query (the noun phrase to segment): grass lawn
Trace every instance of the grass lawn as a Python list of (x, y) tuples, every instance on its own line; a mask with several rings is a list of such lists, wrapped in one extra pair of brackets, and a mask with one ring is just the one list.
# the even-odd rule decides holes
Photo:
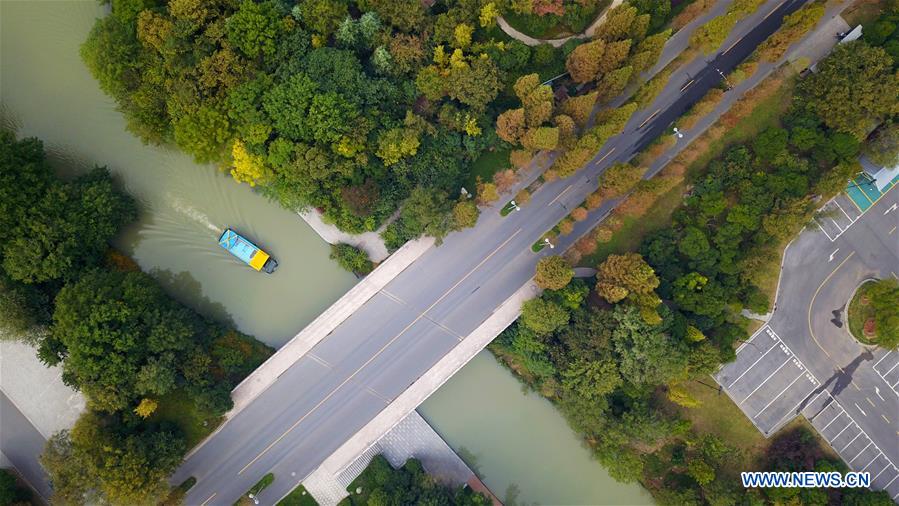
[(887, 2), (884, 0), (858, 0), (846, 9), (845, 9), (841, 15), (851, 27), (861, 24), (869, 23), (879, 17), (883, 10)]
[(187, 439), (187, 448), (192, 448), (217, 428), (222, 421), (222, 417), (216, 417), (199, 411), (193, 401), (184, 390), (178, 389), (158, 399), (158, 407), (149, 420), (156, 422), (161, 422), (165, 421), (173, 423), (183, 430)]
[[(722, 137), (710, 143), (707, 148), (688, 168), (686, 178), (661, 197), (646, 214), (638, 218), (624, 218), (622, 228), (613, 234), (612, 241), (600, 245), (593, 254), (584, 256), (578, 263), (579, 266), (594, 267), (600, 263), (610, 254), (621, 254), (637, 250), (645, 237), (651, 233), (670, 225), (672, 213), (682, 204), (682, 197), (690, 181), (703, 173), (709, 162), (720, 155), (730, 146), (748, 141), (766, 128), (780, 125), (780, 118), (789, 107), (796, 82), (795, 77), (784, 80), (778, 92), (759, 102), (750, 114), (745, 117)], [(773, 284), (769, 282), (772, 302), (774, 288), (777, 282), (777, 277), (773, 275)], [(778, 269), (780, 260), (779, 256), (775, 265), (775, 274)], [(769, 288), (762, 287), (768, 294)]]
[(484, 182), (491, 182), (495, 173), (510, 168), (509, 155), (511, 148), (498, 148), (491, 151), (486, 151), (476, 160), (471, 164), (469, 176), (465, 183), (465, 188), (473, 195), (476, 191), (477, 178)]
[(875, 318), (875, 312), (867, 296), (868, 289), (873, 286), (873, 282), (867, 281), (859, 287), (852, 299), (848, 308), (848, 317), (849, 329), (853, 337), (865, 344), (876, 344), (876, 332), (871, 336), (867, 336), (864, 331), (864, 325), (867, 320)]
[[(712, 378), (704, 378), (701, 385), (698, 381), (687, 382), (683, 386), (692, 396), (701, 402), (701, 406), (694, 408), (686, 408), (664, 401), (667, 410), (691, 421), (693, 430), (701, 434), (709, 433), (718, 437), (727, 444), (739, 451), (739, 458), (733, 459), (732, 471), (737, 472), (745, 470), (757, 469), (761, 463), (769, 444), (770, 439), (766, 439), (729, 397), (726, 393), (717, 391), (718, 386)], [(819, 444), (831, 458), (838, 458), (829, 446), (820, 437), (808, 421), (803, 417), (799, 417), (780, 429), (779, 433), (791, 430), (799, 426), (805, 426), (813, 432)]]
[(318, 504), (312, 496), (306, 490), (302, 485), (299, 485), (288, 495), (277, 504), (277, 506), (318, 506)]

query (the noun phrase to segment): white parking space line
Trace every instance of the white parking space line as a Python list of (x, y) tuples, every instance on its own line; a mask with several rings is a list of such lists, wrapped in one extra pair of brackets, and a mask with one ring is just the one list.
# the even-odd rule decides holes
[(790, 388), (800, 379), (806, 374), (803, 369), (797, 378), (796, 378), (766, 405), (755, 415), (754, 419), (756, 419), (782, 395)]
[(874, 481), (885, 471), (891, 467), (888, 463), (878, 474), (871, 478), (871, 483), (873, 484)]
[(833, 242), (837, 239), (836, 238), (831, 236), (827, 231), (826, 229), (817, 218), (815, 218), (815, 222), (819, 225), (819, 227), (823, 233), (827, 236), (830, 241)]
[[(894, 478), (883, 487), (885, 489), (889, 487), (898, 477), (899, 479), (899, 474), (897, 474)], [(899, 470), (897, 470), (897, 473), (899, 473)], [(895, 470), (895, 466), (893, 466), (894, 468)], [(872, 481), (873, 483), (873, 480)]]
[(867, 470), (870, 465), (874, 463), (882, 454), (882, 452), (879, 452), (879, 453), (875, 455), (875, 457), (871, 459), (871, 461), (859, 472), (863, 472)]
[(784, 366), (791, 361), (791, 357), (788, 357), (786, 361), (773, 372), (753, 390), (740, 404), (741, 405), (744, 403), (755, 393), (775, 374)]
[(850, 223), (854, 222), (854, 221), (846, 212), (836, 199), (833, 200), (834, 203), (846, 217), (846, 218), (850, 220)]
[(840, 452), (844, 451), (857, 439), (864, 434), (864, 431), (859, 427), (860, 432), (851, 440), (844, 446)]
[(776, 343), (770, 348), (760, 357), (742, 373), (729, 385), (726, 387), (729, 389), (735, 385), (737, 381), (738, 381), (756, 365), (771, 351), (777, 347)]
[(850, 422), (831, 440), (831, 442), (835, 441), (842, 433), (855, 423), (850, 416)]
[(868, 445), (863, 448), (857, 455), (847, 462), (850, 464), (869, 448), (873, 443), (874, 442), (869, 440), (869, 441)]
[(823, 432), (835, 421), (845, 413), (841, 411), (823, 428), (820, 431), (822, 434), (823, 437)]
[(872, 366), (876, 369), (877, 366), (886, 358), (892, 354), (890, 352), (886, 352), (883, 357), (882, 357)]
[(899, 366), (899, 361), (897, 361), (897, 363), (885, 373), (882, 374), (883, 378), (884, 377), (888, 375), (898, 366)]

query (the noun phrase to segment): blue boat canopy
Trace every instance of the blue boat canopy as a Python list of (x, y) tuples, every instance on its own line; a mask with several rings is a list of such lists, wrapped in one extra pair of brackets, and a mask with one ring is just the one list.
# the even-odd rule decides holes
[(227, 250), (233, 255), (257, 271), (261, 270), (271, 274), (277, 266), (277, 262), (264, 251), (250, 241), (228, 227), (222, 234), (219, 239), (220, 246)]

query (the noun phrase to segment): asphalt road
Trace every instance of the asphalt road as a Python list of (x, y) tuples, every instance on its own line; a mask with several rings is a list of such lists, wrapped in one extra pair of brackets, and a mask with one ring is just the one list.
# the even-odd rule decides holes
[(45, 438), (39, 432), (7, 397), (4, 392), (0, 391), (0, 445), (0, 449), (3, 453), (15, 467), (20, 474), (39, 495), (42, 501), (46, 503), (51, 491), (46, 475), (37, 458), (42, 453), (45, 443)]
[[(716, 68), (726, 74), (778, 27), (784, 15), (800, 7), (804, 0), (788, 0), (757, 24), (732, 48), (689, 76), (674, 73), (671, 83), (694, 81), (682, 92), (664, 92), (653, 106), (634, 115), (622, 134), (610, 140), (584, 169), (571, 178), (544, 184), (522, 210), (502, 219), (495, 209), (485, 210), (476, 228), (450, 235), (440, 247), (434, 248), (410, 266), (294, 365), (185, 461), (170, 481), (177, 484), (193, 475), (198, 481), (186, 497), (187, 504), (231, 504), (269, 471), (295, 483), (315, 469), (318, 465), (490, 315), (494, 308), (532, 277), (538, 257), (552, 253), (548, 248), (536, 255), (529, 247), (596, 188), (598, 175), (613, 162), (626, 160), (668, 129), (671, 123), (722, 79)], [(612, 208), (610, 202), (590, 216), (601, 216)], [(568, 246), (574, 237), (560, 238), (560, 250)], [(640, 125), (653, 114), (641, 130)]]
[(895, 277), (899, 271), (899, 209), (899, 192), (893, 188), (863, 214), (843, 195), (825, 206), (833, 211), (821, 227), (816, 221), (787, 248), (775, 310), (767, 325), (738, 350), (736, 361), (723, 367), (716, 378), (732, 398), (760, 430), (770, 435), (801, 412), (853, 470), (871, 472), (874, 489), (886, 489), (895, 501), (899, 495), (899, 353), (860, 344), (849, 335), (845, 310), (857, 286), (867, 279)]

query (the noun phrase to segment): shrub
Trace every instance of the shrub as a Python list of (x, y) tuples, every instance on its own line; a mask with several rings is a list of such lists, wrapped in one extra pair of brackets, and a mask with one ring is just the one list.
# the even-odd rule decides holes
[(331, 245), (331, 251), (330, 258), (337, 261), (340, 266), (348, 271), (360, 274), (367, 274), (373, 270), (373, 265), (366, 252), (349, 244), (341, 243)]

